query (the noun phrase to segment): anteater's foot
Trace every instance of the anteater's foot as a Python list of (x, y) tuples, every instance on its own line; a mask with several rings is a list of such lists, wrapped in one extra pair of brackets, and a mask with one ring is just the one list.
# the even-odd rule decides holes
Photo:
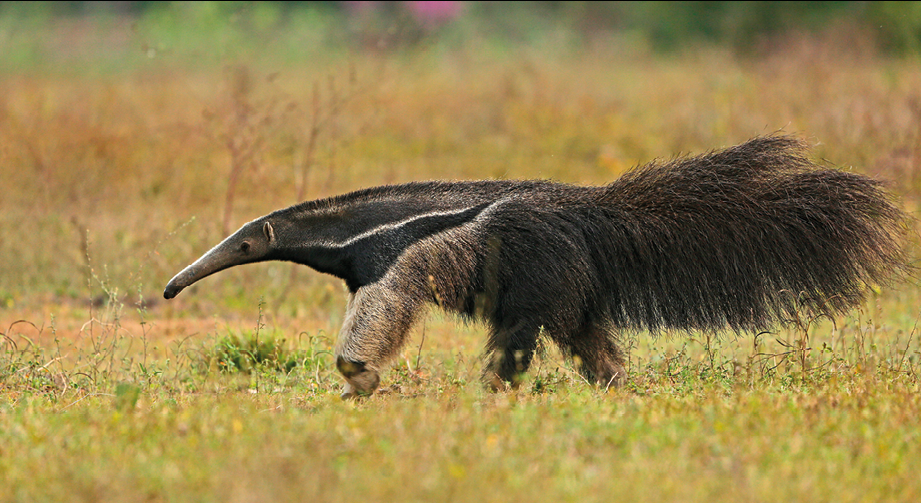
[(627, 376), (627, 372), (623, 364), (617, 359), (609, 359), (597, 358), (587, 361), (582, 359), (577, 356), (574, 359), (577, 365), (579, 373), (586, 381), (594, 384), (603, 390), (620, 387), (626, 384)]
[(605, 390), (612, 388), (619, 388), (626, 384), (627, 374), (625, 367), (621, 363), (616, 363), (607, 368), (606, 371), (596, 376), (596, 384), (601, 388)]
[(337, 359), (337, 368), (346, 380), (341, 397), (344, 400), (352, 399), (360, 397), (369, 396), (377, 389), (380, 383), (380, 379), (379, 375), (376, 371), (366, 368), (365, 364), (360, 362), (352, 362), (347, 360), (340, 355)]
[(515, 387), (514, 383), (503, 379), (494, 371), (489, 371), (483, 374), (482, 382), (487, 391), (494, 392), (502, 392), (510, 390)]
[(482, 376), (482, 380), (487, 390), (494, 392), (507, 391), (517, 389), (523, 382), (533, 355), (533, 350), (508, 350), (494, 352)]

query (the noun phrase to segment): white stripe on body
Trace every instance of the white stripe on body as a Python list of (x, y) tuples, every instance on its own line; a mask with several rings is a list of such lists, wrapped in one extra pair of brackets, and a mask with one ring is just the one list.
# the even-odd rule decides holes
[[(329, 248), (344, 248), (362, 240), (369, 238), (379, 233), (396, 229), (409, 225), (418, 220), (430, 217), (446, 216), (452, 216), (461, 214), (474, 208), (479, 205), (474, 205), (463, 208), (449, 211), (434, 211), (427, 213), (412, 216), (403, 220), (395, 222), (385, 223), (340, 242), (328, 241), (314, 243), (310, 243), (310, 246), (319, 246)], [(497, 205), (505, 202), (508, 198), (495, 201), (481, 211), (473, 220), (479, 220), (482, 215), (487, 214)]]

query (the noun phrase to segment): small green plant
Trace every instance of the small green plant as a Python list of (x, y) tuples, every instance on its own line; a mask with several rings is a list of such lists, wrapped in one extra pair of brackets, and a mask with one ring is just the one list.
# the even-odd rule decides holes
[(258, 369), (262, 369), (288, 373), (296, 367), (301, 361), (301, 352), (285, 348), (285, 339), (272, 336), (260, 336), (257, 332), (252, 333), (231, 333), (221, 338), (213, 347), (206, 351), (204, 356), (209, 368), (215, 367), (222, 372), (241, 372), (249, 374)]
[(265, 325), (263, 320), (265, 303), (261, 298), (259, 305), (259, 314), (255, 329), (251, 332), (232, 332), (217, 341), (213, 347), (205, 348), (201, 353), (205, 372), (215, 369), (223, 373), (232, 372), (239, 372), (250, 374), (257, 370), (289, 373), (300, 364), (306, 368), (319, 370), (321, 366), (320, 358), (330, 351), (316, 349), (317, 341), (323, 337), (309, 337), (309, 350), (289, 349), (284, 338), (277, 337), (275, 333), (265, 334)]

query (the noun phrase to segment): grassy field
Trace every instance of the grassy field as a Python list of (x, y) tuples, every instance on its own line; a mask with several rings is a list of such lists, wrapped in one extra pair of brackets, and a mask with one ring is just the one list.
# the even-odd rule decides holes
[[(236, 268), (201, 282), (168, 303), (160, 295), (167, 280), (241, 223), (290, 204), (373, 185), (426, 179), (547, 178), (582, 184), (605, 183), (645, 160), (724, 147), (780, 129), (806, 137), (817, 159), (887, 180), (912, 216), (921, 200), (921, 68), (916, 59), (886, 58), (860, 39), (791, 37), (744, 59), (711, 46), (658, 56), (624, 38), (595, 38), (578, 44), (551, 36), (525, 44), (420, 45), (399, 50), (352, 49), (324, 57), (241, 57), (195, 65), (195, 55), (172, 52), (115, 23), (107, 37), (78, 37), (56, 64), (22, 64), (0, 78), (0, 413), (0, 501), (613, 501), (916, 501), (921, 499), (921, 332), (921, 292), (912, 278), (872, 290), (864, 307), (836, 320), (803, 320), (760, 337), (682, 333), (656, 339), (641, 333), (626, 336), (632, 348), (627, 386), (606, 393), (583, 382), (551, 346), (545, 349), (520, 390), (489, 394), (478, 384), (485, 330), (433, 311), (385, 377), (383, 392), (357, 404), (339, 401), (340, 381), (330, 353), (345, 307), (344, 285), (313, 271), (275, 262)], [(132, 56), (122, 66), (107, 64), (97, 48), (124, 45)]]

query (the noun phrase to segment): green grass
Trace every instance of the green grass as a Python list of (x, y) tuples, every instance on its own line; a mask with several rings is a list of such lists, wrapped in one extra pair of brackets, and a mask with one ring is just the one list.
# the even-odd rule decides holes
[[(769, 389), (727, 396), (713, 389), (678, 397), (599, 396), (577, 389), (546, 396), (478, 398), (468, 391), (418, 399), (355, 406), (329, 401), (306, 407), (287, 397), (195, 397), (173, 405), (154, 404), (131, 416), (111, 409), (108, 400), (92, 400), (63, 414), (35, 414), (27, 404), (10, 417), (13, 426), (4, 435), (4, 459), (16, 453), (16, 468), (4, 468), (14, 496), (22, 500), (45, 497), (56, 500), (173, 500), (196, 501), (396, 499), (414, 501), (441, 499), (501, 501), (603, 499), (611, 493), (636, 501), (689, 500), (740, 500), (911, 501), (917, 494), (917, 431), (905, 426), (905, 419), (918, 414), (917, 390), (889, 386), (881, 399), (876, 388), (841, 400), (817, 390), (807, 396)], [(56, 474), (45, 481), (36, 474)]]
[(2, 498), (13, 501), (146, 500), (199, 501), (303, 500), (338, 501), (387, 500), (602, 500), (613, 494), (633, 501), (909, 501), (921, 494), (918, 417), (921, 407), (917, 342), (902, 341), (914, 353), (901, 357), (860, 347), (870, 335), (856, 327), (840, 336), (836, 349), (808, 352), (806, 373), (796, 361), (779, 358), (785, 347), (766, 343), (758, 351), (776, 356), (746, 358), (750, 340), (723, 341), (708, 348), (693, 342), (660, 340), (635, 350), (631, 381), (622, 389), (606, 392), (582, 383), (552, 351), (544, 355), (519, 391), (487, 394), (475, 380), (477, 364), (465, 355), (436, 351), (425, 354), (419, 367), (409, 357), (388, 374), (384, 393), (357, 403), (340, 401), (329, 359), (320, 359), (315, 369), (299, 366), (286, 373), (263, 368), (244, 377), (187, 366), (176, 378), (168, 364), (151, 378), (133, 366), (110, 372), (108, 380), (93, 384), (74, 379), (65, 387), (23, 382), (5, 388), (0, 406), (0, 471), (10, 489)]
[[(0, 501), (433, 501), (912, 501), (921, 499), (919, 310), (921, 295), (916, 278), (872, 290), (866, 303), (847, 317), (806, 323), (754, 337), (624, 334), (631, 351), (627, 386), (607, 392), (585, 384), (553, 348), (546, 348), (518, 390), (491, 394), (479, 385), (485, 329), (434, 312), (425, 319), (384, 377), (382, 393), (358, 403), (343, 403), (331, 350), (344, 312), (345, 292), (339, 281), (280, 262), (234, 268), (204, 280), (167, 303), (160, 296), (167, 279), (223, 238), (224, 217), (233, 226), (295, 202), (384, 183), (437, 178), (552, 178), (573, 183), (606, 183), (641, 161), (730, 145), (780, 128), (807, 137), (817, 158), (889, 181), (902, 206), (915, 216), (921, 195), (921, 78), (916, 61), (881, 56), (871, 41), (832, 34), (824, 38), (785, 36), (755, 56), (740, 58), (716, 47), (693, 48), (663, 58), (612, 36), (559, 47), (552, 35), (520, 45), (475, 39), (453, 45), (423, 44), (403, 50), (342, 50), (321, 58), (259, 57), (260, 40), (222, 64), (190, 65), (196, 54), (165, 51), (121, 65), (106, 56), (106, 37), (80, 39), (91, 55), (63, 54), (86, 71), (29, 64), (26, 54), (0, 85), (0, 360)], [(224, 211), (234, 165), (241, 166), (228, 218)], [(137, 47), (145, 42), (141, 33), (124, 32)]]

